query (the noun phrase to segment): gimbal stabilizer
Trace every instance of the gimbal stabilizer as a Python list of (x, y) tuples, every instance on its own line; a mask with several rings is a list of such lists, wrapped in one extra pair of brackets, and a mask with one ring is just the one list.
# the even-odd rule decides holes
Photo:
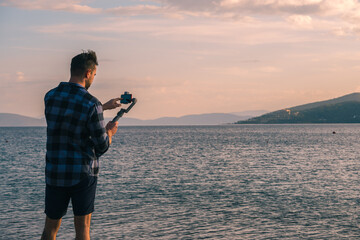
[(118, 112), (116, 117), (113, 117), (115, 118), (111, 121), (114, 122), (115, 122), (119, 120), (119, 118), (121, 118), (122, 117), (124, 113), (128, 113), (131, 109), (136, 103), (137, 102), (136, 98), (132, 98), (131, 101), (131, 105), (126, 109), (123, 108)]

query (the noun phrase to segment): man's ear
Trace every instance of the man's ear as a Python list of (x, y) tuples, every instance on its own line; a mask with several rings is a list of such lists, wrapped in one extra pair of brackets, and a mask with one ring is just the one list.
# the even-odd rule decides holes
[(89, 79), (91, 75), (92, 72), (89, 68), (85, 73), (85, 78)]

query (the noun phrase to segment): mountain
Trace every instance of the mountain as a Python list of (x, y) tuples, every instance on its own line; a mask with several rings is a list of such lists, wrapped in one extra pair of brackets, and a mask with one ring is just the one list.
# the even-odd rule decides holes
[(40, 119), (29, 117), (24, 116), (16, 114), (4, 113), (0, 113), (0, 126), (2, 127), (15, 126), (13, 127), (23, 126), (21, 127), (30, 126), (46, 126), (46, 122), (44, 119)]
[(360, 93), (354, 93), (340, 97), (324, 101), (323, 101), (306, 104), (276, 111), (265, 114), (258, 117), (250, 118), (251, 119), (235, 122), (238, 124), (266, 124), (289, 123), (360, 123)]
[[(131, 118), (126, 118), (126, 117), (119, 119), (119, 125), (213, 125), (233, 123), (235, 121), (244, 120), (249, 118), (253, 116), (244, 116), (242, 117), (234, 114), (222, 113), (209, 113), (211, 114), (206, 114), (188, 115), (180, 117), (164, 117), (151, 120), (142, 120)], [(110, 118), (106, 120), (111, 120)]]
[[(214, 125), (232, 123), (236, 121), (248, 119), (255, 116), (248, 112), (244, 112), (242, 116), (241, 113), (236, 114), (220, 113), (201, 114), (195, 115), (188, 115), (180, 117), (166, 117), (150, 120), (142, 120), (134, 118), (128, 118), (125, 116), (119, 120), (119, 125), (121, 126), (129, 125), (133, 126), (140, 125), (146, 126), (147, 125)], [(16, 127), (21, 126), (46, 126), (46, 122), (44, 118), (39, 119), (20, 115), (16, 114), (4, 113), (0, 113), (0, 127), (5, 127), (12, 126)], [(106, 121), (107, 122), (113, 119), (107, 118)]]

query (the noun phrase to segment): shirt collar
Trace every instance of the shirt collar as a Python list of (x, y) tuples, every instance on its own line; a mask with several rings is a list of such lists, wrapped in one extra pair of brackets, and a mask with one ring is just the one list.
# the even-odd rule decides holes
[(85, 87), (77, 83), (67, 82), (62, 82), (58, 85), (60, 86), (60, 85), (64, 86), (65, 85), (77, 87), (84, 88), (85, 90)]

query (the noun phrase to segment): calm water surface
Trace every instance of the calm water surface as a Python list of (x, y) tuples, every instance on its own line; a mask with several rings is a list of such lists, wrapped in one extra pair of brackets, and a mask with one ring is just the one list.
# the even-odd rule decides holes
[[(360, 125), (242, 125), (238, 126), (136, 127), (120, 127), (110, 149), (101, 159), (101, 169), (91, 232), (92, 239), (360, 239), (359, 209), (360, 167)], [(44, 220), (44, 165), (46, 128), (0, 128), (0, 239), (40, 239)], [(59, 231), (58, 239), (74, 239), (74, 234), (72, 210), (70, 206)]]

